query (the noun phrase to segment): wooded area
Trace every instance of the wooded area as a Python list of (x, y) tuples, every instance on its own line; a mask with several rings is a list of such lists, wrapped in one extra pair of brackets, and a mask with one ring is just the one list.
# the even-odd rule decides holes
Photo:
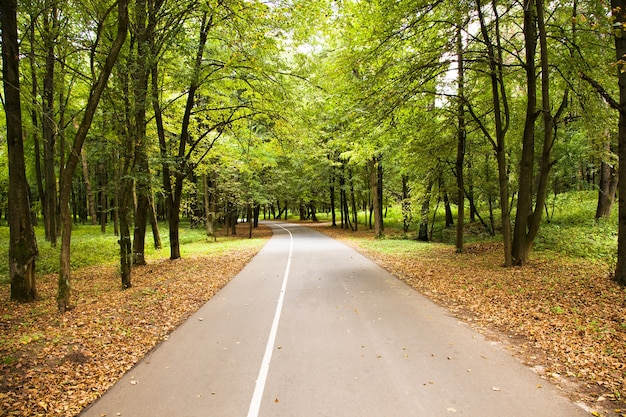
[[(401, 205), (405, 232), (415, 230), (419, 240), (429, 240), (436, 208), (444, 202), (447, 227), (456, 223), (456, 249), (463, 252), (466, 224), (479, 222), (487, 233), (502, 237), (504, 265), (524, 265), (530, 258), (534, 241), (549, 211), (549, 199), (573, 190), (592, 189), (598, 192), (596, 218), (608, 218), (616, 195), (620, 195), (616, 281), (626, 283), (626, 170), (618, 170), (619, 162), (626, 164), (626, 36), (626, 0), (512, 1), (369, 1), (124, 0), (97, 2), (22, 1), (8, 0), (1, 3), (4, 127), (0, 155), (0, 213), (11, 229), (10, 263), (11, 299), (27, 302), (36, 298), (36, 244), (33, 221), (43, 221), (47, 243), (61, 246), (57, 303), (61, 312), (71, 308), (71, 225), (78, 223), (100, 224), (102, 232), (119, 234), (121, 287), (131, 287), (132, 265), (145, 263), (145, 244), (161, 245), (157, 222), (167, 220), (171, 259), (180, 258), (179, 229), (182, 218), (213, 236), (218, 225), (233, 231), (238, 219), (286, 218), (289, 211), (314, 220), (318, 211), (331, 211), (333, 225), (355, 230), (362, 212), (376, 235), (384, 234), (384, 208)], [(154, 242), (145, 239), (149, 224)]]

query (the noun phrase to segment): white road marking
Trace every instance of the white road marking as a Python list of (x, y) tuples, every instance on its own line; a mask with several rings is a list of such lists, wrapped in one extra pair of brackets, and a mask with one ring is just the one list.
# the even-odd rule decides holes
[(276, 225), (289, 233), (290, 239), (290, 245), (288, 259), (285, 271), (281, 289), (273, 321), (260, 370), (256, 382), (255, 388), (250, 405), (247, 417), (258, 417), (269, 370), (270, 363), (276, 340), (277, 332), (282, 310), (289, 274), (293, 249), (293, 236), (291, 232), (283, 226)]

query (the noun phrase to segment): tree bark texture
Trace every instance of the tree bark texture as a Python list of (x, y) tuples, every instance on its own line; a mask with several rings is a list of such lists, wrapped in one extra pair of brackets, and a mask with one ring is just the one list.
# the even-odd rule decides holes
[(22, 302), (34, 300), (37, 296), (35, 277), (35, 259), (38, 254), (38, 250), (30, 214), (29, 189), (25, 173), (25, 165), (20, 96), (19, 59), (19, 45), (17, 27), (17, 0), (3, 0), (0, 4), (0, 23), (2, 30), (2, 70), (4, 90), (4, 101), (7, 131), (7, 142), (9, 158), (9, 193), (8, 216), (10, 232), (9, 253), (9, 265), (11, 288), (11, 299)]
[(626, 168), (626, 125), (626, 30), (624, 25), (626, 25), (626, 0), (611, 0), (612, 15), (615, 19), (615, 23), (617, 28), (614, 40), (618, 73), (619, 97), (618, 147), (619, 168), (618, 173), (618, 211), (619, 209), (617, 262), (615, 272), (615, 279), (623, 285), (626, 285)]

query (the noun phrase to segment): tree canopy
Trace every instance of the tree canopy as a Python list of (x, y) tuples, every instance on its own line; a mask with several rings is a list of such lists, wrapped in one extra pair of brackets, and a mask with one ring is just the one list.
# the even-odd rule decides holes
[[(302, 218), (315, 219), (318, 211), (332, 212), (332, 225), (349, 228), (372, 227), (379, 236), (384, 233), (384, 208), (394, 205), (401, 206), (405, 233), (413, 231), (420, 240), (432, 239), (433, 213), (442, 201), (446, 209), (446, 227), (456, 223), (456, 247), (462, 252), (465, 226), (475, 222), (487, 233), (503, 238), (505, 265), (526, 264), (548, 208), (548, 197), (575, 189), (598, 190), (597, 218), (609, 217), (618, 186), (618, 159), (626, 156), (623, 100), (617, 78), (623, 77), (623, 4), (583, 0), (437, 1), (402, 1), (198, 0), (110, 0), (102, 2), (31, 0), (17, 2), (15, 20), (19, 42), (19, 95), (25, 180), (18, 183), (28, 207), (21, 216), (44, 219), (46, 238), (53, 246), (62, 237), (58, 297), (61, 310), (71, 308), (70, 250), (72, 223), (90, 221), (119, 234), (122, 287), (131, 287), (132, 264), (143, 264), (146, 229), (151, 226), (155, 245), (160, 245), (158, 221), (168, 221), (170, 258), (180, 258), (178, 229), (182, 218), (214, 235), (217, 224), (231, 231), (239, 218), (286, 218), (294, 212)], [(8, 156), (17, 131), (12, 130), (11, 74), (3, 72), (2, 123), (0, 151), (0, 214), (10, 216), (14, 173)], [(626, 209), (621, 207), (616, 279), (626, 283)], [(3, 51), (8, 50), (12, 15), (2, 8)]]

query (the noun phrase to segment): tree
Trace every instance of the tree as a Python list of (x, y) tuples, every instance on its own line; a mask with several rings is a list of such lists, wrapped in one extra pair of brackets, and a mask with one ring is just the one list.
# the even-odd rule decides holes
[(154, 36), (154, 25), (147, 27), (147, 0), (136, 0), (135, 5), (135, 32), (136, 53), (133, 68), (134, 122), (134, 131), (131, 136), (134, 140), (134, 149), (135, 183), (137, 198), (134, 220), (135, 224), (133, 239), (133, 265), (145, 265), (145, 235), (150, 206), (150, 196), (151, 192), (148, 156), (146, 130), (146, 117), (148, 90), (148, 79), (153, 58), (150, 57), (149, 38)]
[(456, 244), (456, 252), (464, 252), (465, 205), (465, 183), (464, 170), (466, 147), (466, 131), (465, 108), (465, 77), (464, 46), (463, 33), (464, 25), (459, 17), (456, 38), (457, 74), (457, 91), (458, 99), (457, 120), (458, 124), (457, 131), (457, 152), (455, 164), (455, 173), (457, 189), (457, 205)]
[(626, 168), (626, 125), (626, 0), (612, 0), (611, 3), (614, 30), (615, 54), (618, 72), (619, 98), (618, 145), (619, 168), (618, 191), (618, 203), (619, 213), (617, 261), (615, 271), (615, 279), (623, 285), (626, 285)]
[[(43, 147), (44, 153), (44, 168), (45, 190), (42, 196), (44, 207), (44, 218), (46, 237), (54, 248), (57, 243), (57, 184), (55, 170), (55, 156), (56, 130), (54, 124), (54, 107), (55, 67), (56, 63), (55, 48), (59, 28), (57, 4), (56, 0), (51, 2), (48, 9), (43, 11), (44, 20), (45, 54), (46, 58), (45, 65), (45, 73), (43, 85), (42, 116)], [(35, 45), (30, 45), (33, 50)]]
[(172, 185), (170, 168), (167, 163), (168, 157), (168, 146), (162, 137), (160, 145), (161, 155), (164, 161), (163, 174), (167, 206), (170, 244), (170, 259), (180, 259), (179, 227), (180, 219), (180, 207), (183, 190), (183, 184), (189, 173), (187, 147), (190, 137), (190, 130), (191, 117), (196, 98), (196, 93), (202, 83), (200, 74), (209, 30), (213, 27), (213, 14), (206, 11), (202, 14), (196, 55), (193, 62), (191, 82), (187, 94), (187, 99), (183, 116), (176, 160), (178, 165), (174, 167), (174, 181)]
[(20, 95), (19, 58), (19, 47), (17, 27), (17, 0), (7, 0), (0, 3), (0, 23), (2, 31), (2, 69), (4, 93), (4, 106), (6, 118), (8, 152), (9, 156), (9, 198), (8, 213), (10, 232), (9, 255), (9, 262), (11, 286), (11, 299), (23, 302), (34, 300), (37, 296), (35, 277), (35, 260), (38, 253), (37, 244), (31, 218), (28, 181), (26, 180)]
[(117, 32), (108, 52), (104, 63), (97, 78), (92, 86), (72, 147), (60, 179), (60, 206), (62, 230), (62, 241), (60, 259), (60, 270), (58, 284), (57, 302), (60, 311), (64, 312), (71, 307), (70, 295), (71, 287), (71, 277), (70, 254), (72, 224), (70, 206), (70, 197), (72, 181), (75, 169), (78, 163), (83, 144), (86, 138), (92, 122), (101, 97), (113, 68), (127, 36), (128, 24), (128, 0), (117, 0)]
[(511, 246), (512, 240), (509, 205), (509, 185), (506, 137), (510, 124), (510, 110), (507, 91), (505, 87), (503, 49), (502, 44), (503, 39), (500, 28), (500, 17), (497, 1), (492, 2), (489, 9), (494, 28), (493, 36), (489, 31), (488, 22), (482, 0), (476, 0), (476, 10), (478, 15), (481, 37), (486, 49), (487, 72), (491, 91), (490, 98), (492, 105), (493, 117), (493, 132), (490, 131), (485, 121), (475, 112), (473, 107), (468, 103), (467, 109), (476, 123), (491, 145), (496, 156), (498, 171), (498, 178), (503, 241), (504, 245), (504, 258), (506, 266), (512, 266)]
[[(548, 54), (548, 36), (544, 14), (544, 0), (529, 0), (524, 10), (524, 36), (526, 52), (527, 106), (520, 167), (518, 199), (512, 248), (512, 258), (516, 264), (524, 264), (528, 260), (533, 242), (538, 233), (544, 209), (549, 179), (549, 173), (555, 162), (551, 157), (556, 138), (555, 121), (565, 109), (568, 102), (568, 89), (565, 90), (561, 105), (555, 113), (551, 106), (550, 66)], [(536, 156), (535, 151), (536, 142), (535, 123), (540, 114), (543, 124), (543, 137), (540, 143), (541, 149), (538, 173), (535, 174), (533, 167)], [(537, 45), (537, 38), (539, 42), (541, 78), (541, 108), (537, 112), (537, 78), (535, 60)], [(535, 177), (537, 183), (533, 184)]]

